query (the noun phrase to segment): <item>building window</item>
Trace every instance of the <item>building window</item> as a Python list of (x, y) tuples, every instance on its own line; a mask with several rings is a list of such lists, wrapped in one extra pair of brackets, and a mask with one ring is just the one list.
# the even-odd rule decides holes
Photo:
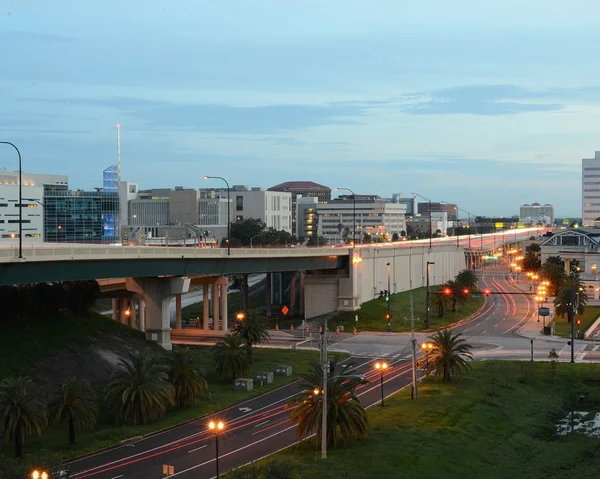
[(236, 196), (236, 211), (243, 211), (244, 207), (243, 206), (244, 201), (243, 200), (243, 196)]
[(3, 233), (2, 238), (18, 238), (19, 235), (17, 234), (12, 233), (10, 234), (4, 234)]
[(596, 274), (597, 268), (597, 264), (593, 263), (595, 264), (592, 264), (591, 269), (592, 267), (592, 274)]
[(38, 238), (42, 236), (38, 233), (36, 234), (25, 234), (25, 237), (28, 238)]
[[(8, 223), (14, 223), (18, 224), (19, 222), (19, 220), (8, 220)], [(31, 220), (22, 220), (22, 223), (31, 223)]]

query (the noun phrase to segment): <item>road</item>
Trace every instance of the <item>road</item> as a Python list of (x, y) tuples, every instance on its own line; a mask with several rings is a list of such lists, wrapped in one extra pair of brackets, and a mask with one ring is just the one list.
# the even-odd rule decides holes
[[(97, 479), (162, 478), (162, 466), (166, 464), (174, 466), (175, 475), (184, 478), (211, 478), (215, 476), (215, 439), (206, 427), (210, 420), (224, 421), (226, 430), (219, 439), (219, 464), (222, 473), (256, 460), (297, 443), (295, 427), (291, 425), (286, 404), (298, 390), (296, 385), (290, 384), (209, 417), (203, 417), (191, 423), (73, 462), (69, 468), (75, 479), (93, 478)], [(538, 329), (534, 303), (527, 294), (511, 294), (522, 292), (524, 287), (508, 279), (507, 271), (501, 266), (480, 271), (480, 288), (490, 288), (492, 292), (482, 310), (472, 318), (457, 325), (454, 330), (463, 334), (472, 346), (475, 360), (500, 359), (514, 359), (529, 360), (531, 356), (531, 340), (519, 334), (528, 325)], [(378, 405), (381, 393), (378, 374), (372, 367), (376, 359), (386, 358), (392, 366), (385, 377), (384, 387), (386, 397), (407, 386), (411, 380), (409, 335), (404, 333), (366, 333), (355, 336), (344, 334), (330, 336), (332, 351), (347, 351), (353, 354), (354, 367), (353, 374), (362, 374), (373, 382), (358, 389), (359, 396), (366, 407)], [(539, 339), (534, 340), (534, 360), (547, 360), (550, 349), (556, 349), (562, 361), (569, 361), (569, 348), (563, 338), (557, 338), (550, 341)], [(576, 341), (577, 362), (591, 360), (593, 344)], [(426, 335), (419, 333), (417, 339), (419, 344), (426, 339)]]

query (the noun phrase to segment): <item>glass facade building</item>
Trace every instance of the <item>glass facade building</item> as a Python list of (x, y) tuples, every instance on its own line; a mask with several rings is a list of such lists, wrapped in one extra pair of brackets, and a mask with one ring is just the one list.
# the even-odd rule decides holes
[(119, 199), (117, 191), (60, 191), (46, 191), (44, 198), (44, 241), (58, 243), (62, 242), (71, 243), (118, 243), (119, 239), (117, 234), (118, 226), (117, 221), (119, 213)]

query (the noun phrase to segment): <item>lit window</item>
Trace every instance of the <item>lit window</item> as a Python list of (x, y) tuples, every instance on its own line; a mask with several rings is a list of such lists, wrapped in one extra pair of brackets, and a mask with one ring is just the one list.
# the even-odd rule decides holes
[(592, 264), (592, 274), (596, 274), (597, 268), (597, 264)]

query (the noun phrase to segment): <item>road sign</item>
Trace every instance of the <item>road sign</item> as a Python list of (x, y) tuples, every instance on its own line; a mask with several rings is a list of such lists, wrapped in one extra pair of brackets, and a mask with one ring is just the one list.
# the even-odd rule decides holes
[(282, 309), (281, 308), (281, 312), (285, 315), (289, 312), (289, 308), (288, 307), (284, 305)]
[(548, 316), (550, 315), (550, 311), (549, 308), (541, 307), (538, 310), (538, 314), (541, 316)]
[(472, 293), (471, 296), (473, 298), (480, 298), (482, 297), (481, 294)]

